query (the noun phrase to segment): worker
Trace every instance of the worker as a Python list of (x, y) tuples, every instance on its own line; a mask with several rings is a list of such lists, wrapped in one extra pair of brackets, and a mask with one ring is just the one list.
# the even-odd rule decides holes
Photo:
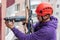
[(58, 19), (52, 15), (53, 13), (53, 8), (51, 4), (46, 2), (43, 2), (37, 5), (39, 6), (36, 7), (36, 11), (35, 11), (37, 15), (38, 22), (35, 24), (33, 24), (34, 32), (30, 34), (25, 34), (20, 31), (16, 28), (15, 29), (14, 22), (11, 22), (5, 21), (6, 26), (12, 30), (16, 37), (20, 40), (56, 40), (56, 32), (58, 21)]

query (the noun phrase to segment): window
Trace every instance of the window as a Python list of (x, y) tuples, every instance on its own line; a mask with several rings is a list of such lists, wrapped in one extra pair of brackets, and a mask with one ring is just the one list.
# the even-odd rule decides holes
[(56, 12), (56, 15), (59, 15), (59, 12)]
[(52, 6), (54, 5), (52, 4), (51, 4)]
[(50, 2), (50, 0), (47, 1)]
[(17, 11), (21, 10), (20, 9), (20, 4), (16, 4), (15, 9)]
[(57, 8), (59, 8), (59, 4), (57, 4)]
[(31, 5), (31, 9), (35, 9), (37, 6), (38, 5)]

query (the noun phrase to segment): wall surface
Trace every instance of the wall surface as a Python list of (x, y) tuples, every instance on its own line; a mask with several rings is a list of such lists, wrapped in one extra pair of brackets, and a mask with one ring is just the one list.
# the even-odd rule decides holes
[(2, 24), (1, 19), (1, 6), (0, 9), (0, 40), (1, 40), (1, 22)]

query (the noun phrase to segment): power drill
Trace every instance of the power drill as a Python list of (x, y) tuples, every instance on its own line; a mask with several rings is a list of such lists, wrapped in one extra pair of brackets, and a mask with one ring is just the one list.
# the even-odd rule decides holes
[(26, 17), (24, 16), (16, 16), (12, 17), (5, 17), (4, 20), (7, 21), (13, 21), (14, 19), (14, 22), (19, 22), (27, 20), (26, 19)]

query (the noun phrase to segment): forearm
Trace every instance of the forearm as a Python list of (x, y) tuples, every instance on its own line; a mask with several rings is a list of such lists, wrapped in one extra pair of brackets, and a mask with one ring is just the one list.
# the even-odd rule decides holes
[(25, 40), (24, 39), (26, 35), (14, 27), (14, 28), (11, 29), (15, 35), (15, 36), (21, 40)]

